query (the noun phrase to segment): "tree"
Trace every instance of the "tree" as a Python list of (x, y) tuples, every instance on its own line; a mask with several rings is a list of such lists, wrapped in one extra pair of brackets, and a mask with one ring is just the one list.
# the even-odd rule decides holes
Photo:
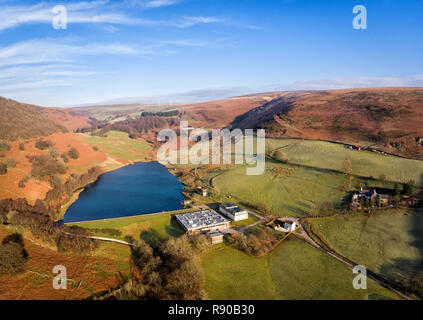
[(7, 173), (7, 165), (3, 163), (0, 163), (0, 175), (8, 174)]
[(18, 273), (22, 272), (26, 270), (27, 263), (27, 253), (24, 248), (24, 240), (21, 234), (17, 233), (7, 235), (2, 241), (2, 245), (0, 247), (0, 274), (14, 273)]
[(50, 147), (49, 153), (50, 157), (51, 157), (55, 159), (59, 158), (60, 154), (58, 150), (51, 148)]
[(288, 161), (288, 156), (280, 149), (273, 152), (273, 158), (278, 161), (285, 163)]
[(79, 153), (77, 149), (73, 147), (68, 151), (68, 153), (69, 157), (75, 160), (79, 158)]
[(409, 183), (405, 183), (403, 187), (402, 194), (406, 196), (410, 196), (413, 195), (414, 191), (414, 187)]
[(51, 147), (52, 147), (53, 143), (49, 140), (45, 140), (39, 139), (41, 140), (37, 140), (35, 144), (35, 147), (41, 150), (45, 150)]
[(395, 183), (394, 188), (394, 195), (398, 197), (399, 196), (401, 195), (401, 191), (400, 186), (398, 183)]

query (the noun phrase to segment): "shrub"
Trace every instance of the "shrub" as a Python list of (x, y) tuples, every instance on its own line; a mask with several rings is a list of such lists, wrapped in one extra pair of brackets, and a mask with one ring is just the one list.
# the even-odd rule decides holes
[(16, 167), (16, 163), (14, 159), (10, 158), (8, 158), (5, 162), (5, 163), (8, 169), (9, 168), (14, 168)]
[(51, 148), (53, 144), (52, 143), (50, 140), (45, 140), (39, 139), (41, 140), (37, 140), (35, 144), (35, 147), (41, 150), (45, 150)]
[(2, 241), (2, 245), (0, 247), (0, 274), (10, 273), (14, 273), (14, 274), (22, 272), (26, 270), (26, 260), (28, 255), (24, 248), (24, 240), (21, 234), (17, 233), (7, 235)]
[(0, 175), (8, 174), (7, 173), (7, 165), (3, 163), (0, 163)]
[(99, 151), (99, 150), (98, 146), (93, 146), (93, 150), (95, 151)]
[(413, 186), (409, 183), (405, 183), (407, 184), (404, 184), (402, 192), (403, 195), (410, 196), (414, 194), (414, 190)]
[(288, 156), (281, 150), (277, 150), (272, 153), (272, 157), (276, 160), (285, 163), (288, 161)]
[(275, 232), (268, 228), (257, 228), (252, 230), (246, 235), (236, 234), (232, 237), (228, 237), (227, 240), (231, 243), (233, 247), (250, 255), (258, 257), (266, 254), (270, 252), (279, 242), (282, 239), (283, 235)]
[(67, 154), (65, 153), (64, 152), (61, 156), (62, 160), (63, 158), (64, 163), (68, 163), (69, 162), (69, 158)]
[(25, 257), (24, 252), (21, 246), (17, 243), (11, 243), (0, 246), (0, 274), (15, 274), (20, 273), (25, 271), (27, 266), (27, 260)]
[(55, 159), (59, 158), (60, 154), (58, 150), (51, 148), (50, 147), (49, 153), (50, 157), (51, 157)]
[(79, 158), (79, 153), (77, 149), (73, 147), (68, 151), (68, 153), (69, 157), (76, 160), (77, 159)]
[(19, 145), (19, 149), (20, 151), (24, 151), (25, 149), (25, 144), (24, 143), (20, 143)]
[(98, 247), (98, 243), (94, 240), (89, 238), (89, 235), (87, 231), (81, 228), (75, 229), (70, 228), (63, 230), (57, 235), (56, 241), (57, 249), (61, 252), (67, 252), (86, 253), (91, 251)]
[(32, 165), (31, 175), (38, 178), (43, 179), (52, 176), (56, 174), (66, 174), (66, 169), (63, 164), (47, 155), (42, 155), (40, 156), (34, 156), (29, 159)]

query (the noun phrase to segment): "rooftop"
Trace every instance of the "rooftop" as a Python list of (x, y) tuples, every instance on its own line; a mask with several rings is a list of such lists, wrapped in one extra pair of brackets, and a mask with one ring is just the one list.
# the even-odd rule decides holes
[(213, 210), (204, 210), (206, 211), (201, 211), (177, 215), (176, 218), (184, 227), (186, 230), (190, 230), (201, 229), (210, 227), (222, 224), (227, 224), (230, 222)]

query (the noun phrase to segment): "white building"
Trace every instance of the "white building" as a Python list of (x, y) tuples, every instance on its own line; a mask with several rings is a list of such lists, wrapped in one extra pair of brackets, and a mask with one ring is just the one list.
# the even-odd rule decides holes
[(239, 207), (231, 203), (228, 203), (224, 204), (220, 204), (219, 207), (219, 211), (227, 217), (234, 221), (239, 221), (248, 219), (248, 211), (240, 209)]
[(292, 221), (277, 221), (277, 223), (275, 227), (275, 230), (283, 232), (293, 232), (296, 230), (297, 226), (296, 222), (295, 221), (291, 222)]

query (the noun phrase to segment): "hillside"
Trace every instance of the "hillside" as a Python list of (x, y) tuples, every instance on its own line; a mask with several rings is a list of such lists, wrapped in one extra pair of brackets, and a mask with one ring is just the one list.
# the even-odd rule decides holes
[(75, 110), (70, 109), (56, 108), (39, 108), (44, 115), (49, 119), (71, 131), (75, 131), (79, 128), (90, 127), (90, 121), (89, 117)]
[(244, 114), (237, 117), (230, 125), (234, 128), (265, 128), (269, 137), (296, 137), (310, 139), (318, 139), (372, 145), (384, 148), (386, 151), (414, 158), (423, 158), (423, 88), (379, 88), (377, 89), (360, 89), (321, 91), (311, 91), (289, 92)]
[(21, 103), (0, 97), (0, 139), (3, 140), (14, 141), (18, 139), (26, 139), (50, 135), (59, 132), (67, 132), (66, 128), (50, 119), (42, 112), (41, 108)]
[(84, 116), (93, 118), (100, 121), (105, 121), (109, 123), (114, 123), (127, 120), (129, 118), (135, 119), (140, 117), (143, 112), (157, 113), (158, 112), (179, 111), (179, 119), (189, 121), (190, 125), (197, 127), (205, 127), (209, 128), (224, 127), (230, 124), (236, 117), (264, 104), (280, 96), (278, 92), (255, 94), (229, 98), (214, 101), (186, 104), (182, 103), (178, 104), (160, 105), (135, 104), (115, 105), (101, 105), (85, 107), (77, 107), (69, 110), (77, 112)]

